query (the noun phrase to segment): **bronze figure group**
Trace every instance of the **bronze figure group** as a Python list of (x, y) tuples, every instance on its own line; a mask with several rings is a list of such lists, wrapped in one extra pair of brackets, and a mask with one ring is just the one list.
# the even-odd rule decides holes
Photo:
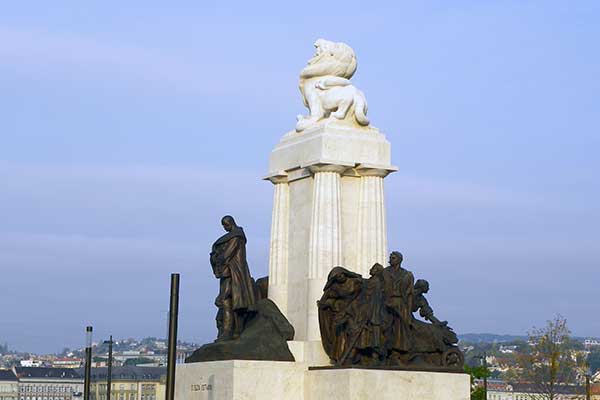
[[(464, 359), (462, 354), (456, 345), (458, 341), (456, 334), (447, 326), (447, 322), (436, 318), (424, 295), (429, 289), (429, 283), (423, 279), (415, 281), (412, 273), (401, 267), (403, 256), (398, 252), (391, 252), (389, 266), (385, 268), (380, 264), (373, 265), (368, 279), (343, 267), (336, 267), (331, 270), (322, 297), (318, 302), (320, 328), (324, 349), (336, 366), (354, 365), (386, 367), (400, 366), (405, 367), (462, 367)], [(412, 314), (418, 312), (427, 322), (419, 320)]]

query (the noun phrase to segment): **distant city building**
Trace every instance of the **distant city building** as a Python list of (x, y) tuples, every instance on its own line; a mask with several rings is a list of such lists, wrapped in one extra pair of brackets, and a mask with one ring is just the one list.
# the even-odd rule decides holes
[(23, 367), (42, 367), (43, 365), (43, 361), (36, 359), (27, 359), (25, 360), (21, 360), (20, 362), (20, 366)]
[(18, 400), (18, 380), (16, 376), (12, 370), (0, 370), (0, 400)]
[(13, 368), (19, 380), (19, 400), (80, 400), (83, 396), (83, 375), (80, 375), (75, 369), (69, 368), (20, 367)]
[[(146, 367), (125, 366), (113, 368), (112, 373), (111, 396), (111, 400), (160, 400), (164, 399), (166, 392), (166, 368), (162, 367)], [(91, 377), (91, 400), (107, 400), (106, 396), (107, 390), (107, 368), (92, 368)]]
[(583, 343), (586, 348), (594, 347), (596, 346), (600, 346), (600, 339), (594, 338), (587, 338), (589, 339), (585, 339)]
[[(510, 383), (499, 381), (488, 381), (487, 400), (528, 400), (545, 398), (544, 394), (540, 392), (539, 388), (535, 385), (527, 383)], [(581, 386), (567, 385), (557, 385), (555, 388), (556, 400), (581, 400), (585, 394), (585, 387)]]
[(64, 357), (60, 357), (51, 361), (51, 363), (52, 367), (57, 368), (78, 368), (82, 366), (83, 364), (83, 360), (79, 358)]

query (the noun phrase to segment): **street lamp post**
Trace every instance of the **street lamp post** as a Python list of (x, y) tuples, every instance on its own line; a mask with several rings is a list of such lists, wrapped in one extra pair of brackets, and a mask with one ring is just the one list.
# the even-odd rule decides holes
[(587, 374), (586, 372), (585, 380), (586, 378), (586, 400), (591, 400), (591, 388), (590, 381), (591, 375), (589, 370)]
[(86, 341), (85, 356), (86, 362), (85, 360), (84, 383), (84, 400), (90, 400), (90, 383), (91, 373), (92, 351), (92, 333), (93, 329), (92, 326), (86, 326)]
[(167, 371), (166, 390), (166, 400), (174, 400), (175, 384), (175, 369), (176, 359), (177, 337), (178, 312), (179, 296), (179, 281), (180, 275), (174, 272), (171, 276), (171, 288), (170, 297), (169, 320), (168, 345)]
[(483, 352), (483, 356), (484, 376), (484, 398), (487, 399), (488, 386), (487, 383), (487, 355), (485, 351)]
[(483, 356), (479, 356), (474, 358), (479, 358), (481, 361), (481, 365), (484, 369), (483, 374), (483, 382), (484, 394), (484, 398), (487, 399), (487, 371), (488, 373), (487, 364), (487, 355), (486, 351), (483, 351)]
[(103, 342), (109, 346), (108, 350), (107, 373), (107, 384), (106, 399), (109, 400), (111, 399), (112, 372), (113, 352), (113, 339), (112, 334), (109, 339), (110, 340)]

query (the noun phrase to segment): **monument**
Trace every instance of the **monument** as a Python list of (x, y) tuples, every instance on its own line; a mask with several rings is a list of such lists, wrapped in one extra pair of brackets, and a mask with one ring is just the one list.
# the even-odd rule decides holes
[[(257, 285), (251, 277), (245, 257), (245, 236), (232, 217), (224, 216), (222, 223), (227, 233), (214, 243), (210, 257), (212, 271), (220, 284), (220, 293), (216, 300), (218, 336), (215, 342), (203, 346), (177, 368), (175, 396), (181, 400), (283, 399), (294, 400), (347, 399), (445, 399), (468, 400), (470, 391), (469, 376), (462, 372), (463, 356), (456, 346), (457, 338), (447, 322), (438, 320), (424, 295), (429, 291), (429, 284), (401, 266), (403, 256), (393, 251), (387, 264), (387, 234), (383, 184), (386, 177), (398, 169), (391, 163), (391, 146), (384, 134), (370, 124), (366, 97), (350, 81), (357, 68), (356, 54), (348, 45), (320, 39), (315, 42), (315, 53), (300, 74), (299, 89), (308, 114), (298, 117), (294, 129), (285, 134), (270, 154), (268, 179), (274, 186), (268, 282), (262, 278)], [(414, 317), (417, 312), (425, 321)]]

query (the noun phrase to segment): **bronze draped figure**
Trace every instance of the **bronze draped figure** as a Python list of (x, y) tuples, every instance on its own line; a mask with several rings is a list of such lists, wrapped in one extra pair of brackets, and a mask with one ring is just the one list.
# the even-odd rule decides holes
[(218, 332), (217, 339), (212, 343), (205, 344), (193, 352), (184, 362), (188, 363), (223, 360), (247, 360), (294, 361), (294, 357), (286, 342), (294, 339), (294, 328), (280, 311), (275, 303), (268, 299), (268, 277), (260, 278), (255, 282), (250, 273), (246, 257), (246, 237), (242, 228), (237, 225), (233, 217), (225, 215), (220, 222), (227, 233), (215, 241), (210, 252), (210, 262), (214, 275), (219, 281), (219, 293), (215, 300), (215, 304), (218, 308), (216, 320)]
[[(429, 289), (429, 283), (424, 280), (414, 281), (413, 273), (401, 267), (402, 256), (398, 251), (390, 254), (390, 265), (384, 269), (379, 263), (371, 267), (369, 279), (365, 279), (360, 275), (339, 266), (332, 269), (325, 286), (323, 296), (318, 302), (320, 328), (324, 349), (334, 364), (339, 366), (356, 365), (386, 367), (438, 367), (460, 370), (465, 359), (457, 346), (458, 339), (446, 321), (441, 321), (436, 318), (424, 295)], [(419, 320), (412, 315), (417, 311), (427, 322)]]
[(217, 239), (213, 245), (210, 255), (210, 261), (215, 277), (220, 280), (220, 290), (214, 304), (219, 308), (217, 315), (218, 341), (236, 339), (243, 331), (249, 312), (256, 301), (255, 285), (250, 273), (246, 258), (246, 237), (242, 228), (237, 225), (232, 216), (224, 216), (221, 222), (223, 227), (227, 233)]

